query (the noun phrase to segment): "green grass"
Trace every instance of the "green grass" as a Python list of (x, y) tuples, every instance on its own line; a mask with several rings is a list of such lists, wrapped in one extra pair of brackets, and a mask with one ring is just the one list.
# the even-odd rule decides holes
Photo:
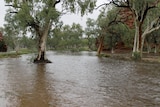
[(14, 52), (0, 52), (0, 58), (13, 58), (20, 57), (20, 55), (25, 54), (33, 53), (34, 51), (26, 49), (21, 49), (17, 52), (13, 51)]
[(2, 52), (4, 53), (0, 53), (0, 58), (15, 58), (19, 56), (19, 54), (18, 56), (16, 52)]
[(100, 53), (102, 54), (96, 56), (100, 57), (110, 57), (110, 55), (105, 53)]

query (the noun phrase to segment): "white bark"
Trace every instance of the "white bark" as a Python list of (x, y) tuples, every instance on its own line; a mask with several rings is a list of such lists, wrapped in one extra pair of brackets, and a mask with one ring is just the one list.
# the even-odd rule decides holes
[(39, 49), (38, 56), (38, 60), (40, 60), (42, 56), (42, 53), (44, 53), (44, 59), (47, 59), (45, 58), (46, 48), (46, 41), (48, 34), (48, 32), (50, 28), (50, 24), (49, 22), (46, 26), (46, 27), (43, 34), (39, 39), (40, 39), (39, 44)]
[(134, 41), (133, 54), (135, 52), (139, 52), (139, 43), (140, 45), (139, 40), (139, 23), (136, 19), (135, 22), (135, 34)]
[(150, 45), (149, 44), (148, 42), (147, 45), (147, 52), (150, 53), (151, 49)]
[(143, 51), (144, 42), (147, 34), (148, 34), (156, 30), (160, 29), (160, 18), (159, 17), (157, 18), (156, 19), (152, 21), (150, 25), (148, 23), (148, 25), (146, 29), (142, 35), (142, 39), (141, 48), (141, 55)]
[(156, 55), (157, 51), (157, 45), (155, 43), (155, 48), (154, 52)]

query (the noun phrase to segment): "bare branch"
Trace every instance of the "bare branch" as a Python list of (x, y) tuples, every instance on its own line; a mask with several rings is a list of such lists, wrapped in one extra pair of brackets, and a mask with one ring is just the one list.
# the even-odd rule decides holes
[(148, 25), (148, 26), (144, 32), (142, 36), (143, 37), (152, 32), (156, 30), (160, 29), (160, 17), (157, 18), (150, 23), (152, 24)]
[(6, 5), (4, 6), (9, 6), (13, 7), (13, 5)]
[(8, 4), (4, 6), (8, 6), (16, 8), (21, 8), (21, 7)]
[(59, 3), (62, 1), (60, 0), (56, 0), (56, 1), (53, 6), (54, 7)]
[(117, 4), (121, 2), (116, 3), (114, 0), (112, 0), (112, 3), (117, 7), (130, 8), (129, 1), (130, 0), (127, 0), (126, 2), (122, 2), (125, 4)]
[(95, 8), (96, 9), (97, 9), (105, 5), (106, 6), (112, 4), (112, 2), (108, 2), (110, 3), (106, 3), (102, 4)]
[(12, 12), (8, 12), (11, 13), (16, 13), (17, 14), (19, 12), (14, 11)]

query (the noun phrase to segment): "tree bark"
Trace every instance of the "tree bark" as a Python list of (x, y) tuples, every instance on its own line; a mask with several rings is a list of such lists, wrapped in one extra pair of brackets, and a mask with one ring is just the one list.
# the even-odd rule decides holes
[(135, 33), (134, 44), (133, 48), (133, 52), (132, 57), (136, 57), (134, 56), (135, 52), (136, 54), (140, 54), (140, 60), (142, 57), (142, 51), (143, 45), (142, 47), (143, 43), (142, 32), (142, 26), (143, 22), (141, 22), (137, 19), (136, 21), (135, 19), (135, 31), (136, 29)]
[(46, 57), (46, 42), (48, 34), (50, 27), (50, 23), (46, 24), (46, 25), (45, 29), (43, 33), (38, 33), (40, 34), (39, 37), (38, 50), (38, 54), (35, 60), (34, 59), (34, 63), (51, 63), (51, 61), (49, 61)]
[(154, 52), (156, 55), (157, 51), (157, 45), (155, 43), (155, 47), (153, 48), (155, 48)]
[(47, 35), (43, 35), (39, 38), (38, 49), (38, 54), (35, 60), (34, 59), (34, 63), (50, 63), (52, 62), (47, 59), (46, 58), (46, 41)]
[(98, 45), (97, 55), (100, 55), (103, 48), (103, 46), (104, 36), (101, 36), (100, 38), (99, 47)]
[(132, 56), (134, 57), (134, 53), (139, 52), (139, 44), (140, 40), (139, 42), (140, 38), (139, 40), (140, 35), (139, 37), (140, 32), (139, 34), (140, 27), (139, 29), (140, 25), (139, 27), (139, 22), (137, 21), (135, 21), (135, 34), (134, 41), (133, 52)]
[(143, 50), (145, 38), (145, 36), (140, 37), (142, 38), (141, 44), (140, 53), (141, 59), (143, 55)]

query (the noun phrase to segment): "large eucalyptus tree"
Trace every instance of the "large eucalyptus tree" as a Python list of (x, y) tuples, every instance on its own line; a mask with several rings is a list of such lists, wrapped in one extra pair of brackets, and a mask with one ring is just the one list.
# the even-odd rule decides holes
[[(38, 54), (34, 61), (35, 63), (40, 62), (51, 62), (45, 57), (46, 51), (46, 45), (47, 35), (48, 37), (50, 30), (55, 28), (53, 27), (58, 23), (60, 16), (64, 14), (66, 12), (71, 12), (73, 13), (80, 12), (82, 16), (83, 15), (87, 12), (91, 12), (95, 6), (95, 0), (89, 1), (91, 0), (6, 0), (4, 1), (8, 4), (5, 6), (10, 6), (10, 13), (15, 13), (13, 16), (16, 22), (18, 27), (23, 29), (24, 30), (33, 31), (35, 32), (39, 42), (38, 45)], [(59, 10), (57, 9), (58, 5), (61, 9)]]
[[(146, 35), (160, 28), (160, 15), (158, 14), (159, 10), (158, 12), (157, 10), (157, 14), (152, 15), (152, 20), (149, 20), (148, 15), (154, 11), (159, 9), (160, 0), (106, 0), (107, 3), (100, 5), (107, 5), (112, 4), (117, 7), (125, 9), (132, 12), (134, 20), (135, 29), (135, 33), (133, 49), (133, 57), (135, 57), (135, 55), (139, 55), (141, 59), (142, 56), (143, 46)], [(146, 21), (147, 25), (145, 27), (144, 24)]]

